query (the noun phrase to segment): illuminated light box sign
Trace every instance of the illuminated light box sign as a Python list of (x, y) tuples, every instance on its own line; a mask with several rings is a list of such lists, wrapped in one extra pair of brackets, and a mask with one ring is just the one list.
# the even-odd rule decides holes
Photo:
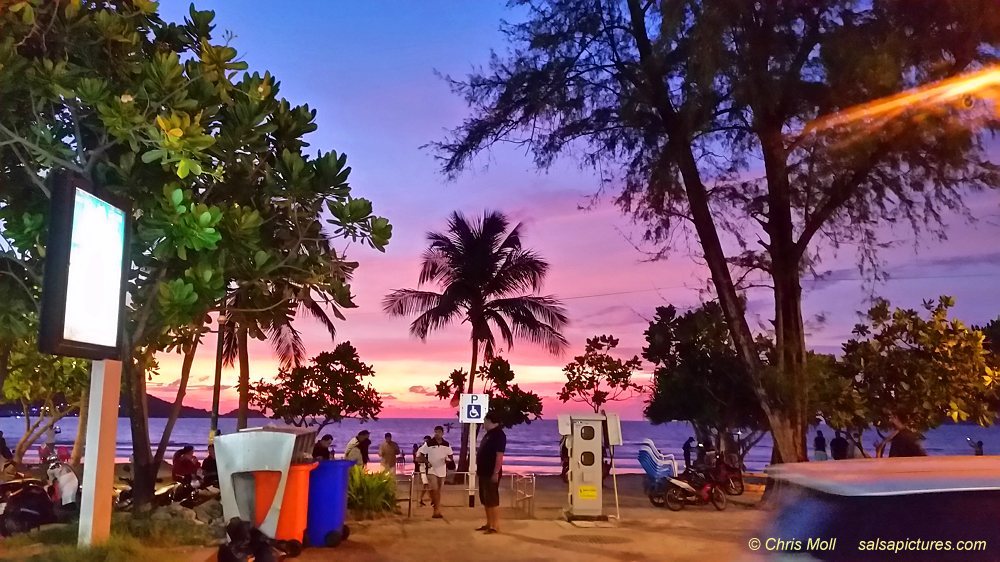
[(129, 217), (129, 206), (118, 199), (97, 193), (82, 179), (68, 176), (61, 176), (56, 179), (53, 191), (42, 298), (42, 312), (38, 345), (42, 352), (58, 355), (97, 359), (118, 359), (125, 286), (129, 262), (126, 252)]

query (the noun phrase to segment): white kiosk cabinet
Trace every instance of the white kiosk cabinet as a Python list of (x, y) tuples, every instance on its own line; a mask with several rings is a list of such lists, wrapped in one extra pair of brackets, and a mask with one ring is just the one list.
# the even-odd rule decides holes
[(221, 501), (226, 522), (235, 517), (254, 523), (256, 504), (255, 472), (276, 472), (280, 474), (280, 481), (264, 520), (259, 523), (259, 529), (270, 538), (275, 535), (291, 464), (301, 459), (311, 459), (316, 433), (315, 428), (272, 426), (243, 429), (236, 433), (220, 435), (214, 440), (219, 478)]
[(568, 508), (566, 514), (569, 519), (606, 519), (603, 508), (603, 458), (602, 451), (606, 444), (609, 448), (622, 444), (620, 417), (616, 414), (601, 414), (587, 413), (560, 415), (558, 419), (560, 435), (567, 437), (566, 445), (569, 452), (569, 471)]

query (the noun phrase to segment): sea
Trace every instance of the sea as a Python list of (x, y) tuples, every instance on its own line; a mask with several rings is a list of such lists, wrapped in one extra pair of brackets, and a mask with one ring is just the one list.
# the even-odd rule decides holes
[[(375, 421), (346, 420), (340, 423), (327, 425), (320, 433), (333, 435), (335, 453), (339, 457), (348, 441), (362, 429), (370, 430), (372, 442), (370, 459), (373, 465), (378, 465), (378, 446), (386, 432), (391, 433), (410, 463), (412, 445), (421, 441), (423, 436), (432, 434), (436, 425), (446, 426), (445, 436), (457, 453), (461, 439), (461, 426), (452, 419), (383, 418)], [(505, 464), (508, 472), (526, 474), (558, 474), (560, 470), (559, 446), (560, 438), (556, 420), (540, 420), (506, 430), (508, 441)], [(646, 439), (652, 439), (663, 454), (673, 454), (682, 462), (681, 444), (693, 434), (689, 424), (680, 422), (654, 425), (644, 421), (622, 421), (623, 445), (615, 449), (615, 467), (619, 473), (638, 473), (643, 472), (637, 460), (638, 446)], [(983, 441), (986, 454), (1000, 453), (1000, 427), (983, 428), (975, 425), (946, 424), (928, 432), (924, 444), (929, 455), (972, 455), (972, 450), (965, 438)], [(204, 418), (182, 418), (177, 421), (171, 436), (167, 459), (179, 448), (186, 445), (194, 445), (198, 458), (204, 457), (211, 422)], [(744, 461), (750, 471), (761, 471), (771, 459), (771, 436), (765, 436), (751, 451)], [(128, 418), (119, 418), (116, 456), (119, 462), (128, 462), (131, 452), (131, 432)], [(24, 430), (24, 420), (13, 417), (1, 417), (0, 426), (11, 449)], [(56, 445), (71, 447), (76, 434), (77, 417), (60, 420)], [(153, 417), (150, 421), (150, 433), (155, 447), (158, 443), (167, 419)], [(220, 430), (224, 433), (235, 432), (236, 420), (232, 418), (219, 419)], [(251, 428), (277, 424), (273, 419), (250, 419)], [(865, 436), (866, 449), (873, 450), (872, 442), (878, 437), (872, 432)], [(36, 462), (38, 443), (26, 458), (26, 462)], [(833, 431), (820, 425), (828, 441), (833, 438)]]

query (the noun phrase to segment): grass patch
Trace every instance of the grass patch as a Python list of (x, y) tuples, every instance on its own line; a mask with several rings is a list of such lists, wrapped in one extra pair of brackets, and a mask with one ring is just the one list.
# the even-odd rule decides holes
[(61, 545), (53, 547), (41, 553), (25, 558), (18, 559), (27, 562), (130, 562), (142, 559), (144, 550), (143, 544), (135, 538), (124, 536), (112, 536), (106, 544), (95, 547), (83, 549), (68, 545)]
[(112, 526), (112, 536), (133, 537), (140, 540), (144, 546), (153, 547), (165, 547), (199, 545), (204, 545), (215, 538), (211, 529), (208, 525), (197, 523), (191, 521), (174, 519), (168, 520), (155, 520), (144, 517), (135, 518), (123, 515), (114, 519)]
[[(128, 514), (115, 514), (113, 518), (111, 536), (107, 544), (90, 549), (80, 550), (76, 547), (78, 536), (78, 522), (63, 526), (50, 528), (4, 539), (2, 543), (3, 550), (25, 548), (37, 545), (49, 547), (45, 552), (26, 559), (33, 561), (100, 561), (105, 562), (139, 560), (142, 548), (186, 546), (202, 546), (210, 543), (215, 537), (209, 526), (186, 520), (156, 520), (146, 517), (133, 517)], [(0, 561), (9, 559), (0, 557)], [(18, 561), (25, 559), (19, 556)]]

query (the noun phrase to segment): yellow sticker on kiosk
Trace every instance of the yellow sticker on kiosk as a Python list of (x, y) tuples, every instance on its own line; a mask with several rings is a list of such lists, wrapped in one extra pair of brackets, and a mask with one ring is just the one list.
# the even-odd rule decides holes
[(580, 486), (578, 490), (578, 494), (581, 499), (597, 500), (597, 490), (596, 486), (588, 486)]

